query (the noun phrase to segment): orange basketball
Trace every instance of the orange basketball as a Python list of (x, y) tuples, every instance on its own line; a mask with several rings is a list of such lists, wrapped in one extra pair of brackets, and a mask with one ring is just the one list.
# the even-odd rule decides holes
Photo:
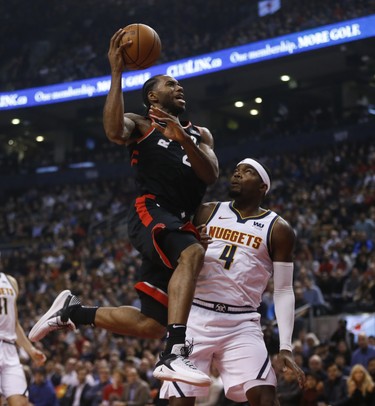
[(144, 69), (150, 67), (157, 61), (160, 56), (161, 50), (161, 42), (159, 36), (155, 30), (149, 26), (144, 24), (136, 23), (128, 25), (124, 29), (125, 33), (122, 38), (122, 44), (132, 39), (132, 44), (128, 47), (124, 48), (123, 55), (124, 62), (127, 68), (133, 70)]

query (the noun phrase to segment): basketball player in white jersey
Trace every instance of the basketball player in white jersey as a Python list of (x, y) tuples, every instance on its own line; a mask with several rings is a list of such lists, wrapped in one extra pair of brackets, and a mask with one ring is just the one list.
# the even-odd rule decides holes
[(0, 394), (6, 398), (8, 406), (28, 406), (28, 386), (23, 368), (20, 361), (16, 345), (21, 346), (28, 354), (37, 366), (43, 365), (47, 358), (41, 351), (35, 348), (26, 336), (24, 331), (18, 320), (17, 299), (19, 291), (17, 281), (11, 276), (1, 272), (2, 267), (0, 258)]
[[(231, 179), (230, 192), (233, 201), (207, 203), (201, 206), (194, 219), (195, 225), (204, 225), (208, 244), (203, 268), (198, 278), (193, 304), (188, 322), (187, 339), (194, 338), (194, 349), (190, 358), (201, 371), (209, 373), (211, 364), (217, 368), (223, 381), (226, 396), (236, 402), (248, 402), (253, 406), (271, 406), (278, 405), (276, 393), (276, 377), (264, 341), (260, 321), (260, 315), (256, 310), (259, 306), (269, 278), (274, 277), (274, 301), (280, 341), (280, 349), (278, 360), (283, 368), (291, 368), (296, 374), (302, 387), (305, 379), (303, 371), (298, 367), (293, 358), (291, 340), (294, 323), (293, 265), (292, 254), (295, 238), (294, 231), (288, 223), (274, 212), (260, 207), (265, 195), (271, 188), (270, 174), (263, 165), (253, 159), (247, 158), (240, 162), (235, 169)], [(161, 398), (169, 398), (171, 406), (194, 406), (196, 397), (207, 396), (209, 388), (193, 386), (178, 382), (164, 382), (161, 391)]]

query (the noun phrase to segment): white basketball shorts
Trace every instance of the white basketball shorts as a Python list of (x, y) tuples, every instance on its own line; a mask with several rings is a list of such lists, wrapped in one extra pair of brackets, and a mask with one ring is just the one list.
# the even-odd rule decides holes
[(26, 379), (24, 371), (19, 359), (16, 345), (11, 344), (0, 340), (0, 393), (6, 398), (15, 395), (23, 395), (28, 396), (28, 392)]
[[(260, 315), (256, 312), (239, 314), (220, 313), (193, 305), (189, 316), (187, 332), (187, 340), (194, 342), (193, 351), (189, 358), (199, 369), (209, 375), (211, 363), (216, 367), (223, 382), (225, 393), (228, 398), (236, 402), (246, 402), (246, 391), (255, 386), (264, 385), (276, 386), (276, 378), (264, 341), (260, 323)], [(208, 395), (209, 387), (199, 387), (178, 382), (164, 382), (161, 389), (160, 397), (166, 399), (173, 397), (203, 397)]]

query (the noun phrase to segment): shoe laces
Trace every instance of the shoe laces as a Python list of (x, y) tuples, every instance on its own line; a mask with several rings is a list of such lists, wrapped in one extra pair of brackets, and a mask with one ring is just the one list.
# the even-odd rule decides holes
[(191, 354), (193, 350), (194, 345), (193, 338), (191, 342), (188, 340), (185, 341), (185, 346), (181, 347), (180, 352), (181, 356), (184, 358), (188, 358)]

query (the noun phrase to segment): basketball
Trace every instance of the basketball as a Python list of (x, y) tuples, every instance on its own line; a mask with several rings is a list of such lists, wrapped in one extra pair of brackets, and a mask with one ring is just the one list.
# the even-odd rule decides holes
[(131, 70), (145, 69), (153, 65), (157, 61), (160, 56), (161, 50), (161, 42), (159, 36), (155, 30), (149, 26), (144, 24), (136, 23), (128, 25), (124, 28), (125, 34), (123, 35), (121, 43), (125, 43), (130, 40), (133, 42), (130, 46), (123, 49), (123, 59), (126, 67)]

